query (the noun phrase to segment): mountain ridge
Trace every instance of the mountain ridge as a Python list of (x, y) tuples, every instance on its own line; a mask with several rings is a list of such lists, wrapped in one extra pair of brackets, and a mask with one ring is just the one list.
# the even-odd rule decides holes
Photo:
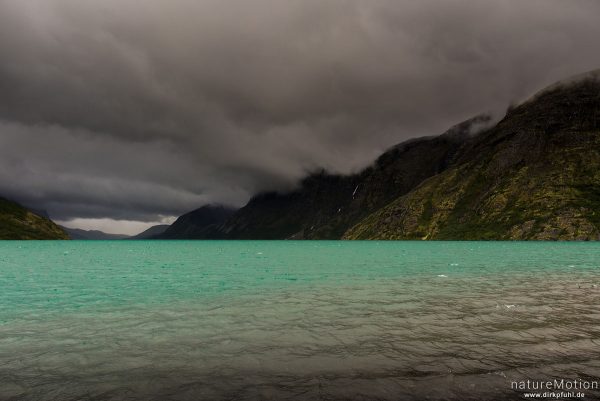
[(178, 239), (211, 239), (217, 226), (227, 220), (236, 210), (220, 205), (205, 205), (205, 206), (180, 216), (177, 220), (162, 233), (153, 237), (153, 239), (173, 240)]
[(203, 239), (339, 239), (346, 231), (369, 213), (382, 207), (398, 196), (408, 191), (420, 182), (444, 169), (464, 141), (471, 136), (473, 127), (490, 121), (490, 116), (479, 116), (455, 126), (442, 135), (414, 138), (389, 148), (370, 166), (357, 174), (349, 175), (336, 175), (322, 171), (308, 176), (301, 183), (299, 189), (283, 194), (275, 192), (261, 193), (251, 199), (248, 203), (225, 222), (204, 233)]
[(149, 228), (140, 233), (130, 237), (127, 239), (137, 240), (150, 239), (154, 239), (162, 234), (171, 226), (167, 224), (163, 225), (156, 225)]
[[(244, 207), (237, 210), (218, 205), (207, 205), (181, 216), (170, 226), (155, 227), (132, 238), (157, 239), (251, 239), (274, 240), (280, 239), (489, 240), (600, 240), (600, 69), (560, 81), (541, 90), (520, 104), (510, 107), (501, 121), (493, 122), (490, 116), (481, 115), (456, 125), (441, 135), (413, 138), (389, 148), (370, 166), (355, 174), (337, 175), (321, 170), (309, 175), (301, 181), (297, 189), (286, 193), (270, 192), (256, 194)], [(67, 232), (75, 239), (120, 239), (129, 237), (57, 227), (44, 212), (36, 212), (0, 198), (0, 239), (68, 239)]]
[(455, 165), (446, 171), (426, 181), (404, 198), (400, 198), (368, 217), (344, 234), (344, 239), (491, 239), (516, 240), (599, 240), (600, 224), (598, 213), (600, 208), (600, 83), (598, 79), (583, 78), (568, 85), (554, 85), (538, 93), (533, 98), (510, 110), (498, 124), (466, 144), (459, 153)]
[(600, 171), (600, 70), (595, 70), (548, 86), (517, 106), (511, 107), (499, 122), (492, 124), (489, 117), (477, 117), (455, 126), (442, 135), (412, 139), (392, 147), (377, 159), (373, 165), (356, 174), (346, 176), (330, 174), (324, 171), (306, 177), (297, 190), (283, 194), (271, 192), (259, 194), (224, 222), (205, 231), (196, 238), (205, 239), (510, 239), (582, 240), (600, 239), (600, 177), (596, 171)]
[(117, 240), (129, 238), (129, 236), (124, 234), (116, 234), (106, 233), (102, 231), (98, 230), (86, 230), (60, 226), (69, 236), (73, 240)]

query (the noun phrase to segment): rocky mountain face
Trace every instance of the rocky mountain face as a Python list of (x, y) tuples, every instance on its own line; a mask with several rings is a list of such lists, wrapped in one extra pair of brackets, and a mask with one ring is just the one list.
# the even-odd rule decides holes
[(220, 206), (208, 205), (186, 214), (180, 217), (168, 228), (161, 234), (153, 237), (155, 239), (205, 239), (214, 237), (214, 232), (219, 224), (223, 223), (232, 216), (235, 210)]
[(68, 235), (58, 226), (48, 218), (37, 214), (12, 201), (0, 198), (0, 240), (64, 240), (69, 239)]
[(462, 239), (535, 240), (600, 240), (600, 75), (597, 71), (578, 81), (563, 85), (555, 85), (510, 111), (496, 126), (466, 142), (457, 154), (455, 161), (443, 172), (426, 180), (415, 189), (368, 216), (344, 234), (345, 239)]
[(346, 231), (371, 213), (383, 207), (396, 198), (405, 194), (425, 179), (445, 170), (466, 139), (473, 124), (487, 121), (488, 117), (479, 117), (455, 127), (443, 135), (412, 140), (394, 147), (382, 155), (372, 166), (358, 174), (348, 176), (334, 175), (321, 172), (311, 175), (302, 181), (298, 189), (289, 193), (266, 193), (258, 195), (223, 224), (206, 234), (211, 238), (234, 239), (340, 239)]
[(128, 238), (131, 239), (135, 239), (139, 240), (152, 239), (161, 235), (171, 226), (168, 225), (155, 225), (157, 226), (153, 226), (146, 230), (134, 236)]
[(562, 84), (553, 85), (517, 107), (513, 107), (499, 123), (492, 125), (489, 118), (479, 117), (458, 125), (442, 135), (411, 140), (396, 146), (385, 153), (370, 167), (358, 174), (348, 176), (334, 175), (323, 172), (311, 175), (301, 182), (298, 189), (289, 193), (266, 193), (256, 196), (245, 206), (220, 223), (197, 224), (186, 214), (172, 227), (178, 238), (226, 239), (402, 239), (593, 240), (600, 239), (600, 70)]

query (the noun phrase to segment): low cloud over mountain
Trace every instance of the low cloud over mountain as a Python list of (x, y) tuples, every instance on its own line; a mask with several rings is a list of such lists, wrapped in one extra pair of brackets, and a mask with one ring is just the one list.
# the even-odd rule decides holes
[(213, 202), (240, 206), (258, 191), (291, 188), (306, 172), (320, 168), (343, 173), (355, 171), (372, 161), (383, 149), (410, 137), (441, 133), (455, 123), (484, 111), (502, 113), (511, 102), (518, 101), (557, 79), (600, 66), (598, 46), (600, 3), (594, 0), (409, 1), (311, 0), (194, 1), (130, 0), (4, 0), (0, 4), (0, 195), (46, 210), (56, 219), (111, 219), (154, 223)]

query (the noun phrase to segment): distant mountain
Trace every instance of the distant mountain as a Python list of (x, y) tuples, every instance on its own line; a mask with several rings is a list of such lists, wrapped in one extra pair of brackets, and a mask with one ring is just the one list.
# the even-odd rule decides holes
[(146, 239), (154, 239), (164, 233), (170, 226), (168, 225), (156, 225), (146, 230), (141, 233), (131, 237), (128, 238), (131, 239), (135, 239), (139, 240)]
[(64, 240), (69, 239), (68, 235), (58, 226), (48, 218), (35, 213), (14, 202), (0, 198), (0, 240)]
[(72, 240), (116, 240), (129, 238), (129, 235), (117, 234), (109, 234), (101, 231), (95, 230), (86, 231), (88, 230), (77, 229), (61, 226), (62, 229), (67, 232), (67, 233)]
[(492, 126), (489, 117), (478, 117), (458, 125), (442, 135), (411, 140), (394, 147), (382, 155), (373, 165), (359, 174), (344, 176), (319, 172), (304, 179), (297, 190), (287, 193), (261, 193), (222, 223), (215, 223), (196, 231), (190, 237), (185, 230), (187, 218), (178, 222), (179, 238), (244, 239), (427, 239), (600, 240), (600, 70), (550, 86), (522, 104), (511, 108), (500, 122)]
[(213, 233), (216, 229), (216, 227), (224, 222), (234, 214), (235, 210), (220, 206), (207, 205), (180, 217), (168, 228), (161, 234), (155, 237), (157, 239), (203, 239), (215, 237)]

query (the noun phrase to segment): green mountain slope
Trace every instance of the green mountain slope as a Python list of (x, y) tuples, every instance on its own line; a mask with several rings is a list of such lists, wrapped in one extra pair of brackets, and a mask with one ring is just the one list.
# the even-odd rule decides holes
[(414, 190), (368, 216), (344, 234), (344, 239), (439, 239), (600, 240), (600, 74), (596, 72), (568, 85), (555, 85), (514, 109), (495, 127), (467, 141), (449, 168), (437, 175), (426, 180)]
[(0, 198), (0, 240), (64, 240), (69, 239), (68, 235), (58, 226), (49, 219), (45, 217), (40, 216), (21, 206), (16, 203)]

